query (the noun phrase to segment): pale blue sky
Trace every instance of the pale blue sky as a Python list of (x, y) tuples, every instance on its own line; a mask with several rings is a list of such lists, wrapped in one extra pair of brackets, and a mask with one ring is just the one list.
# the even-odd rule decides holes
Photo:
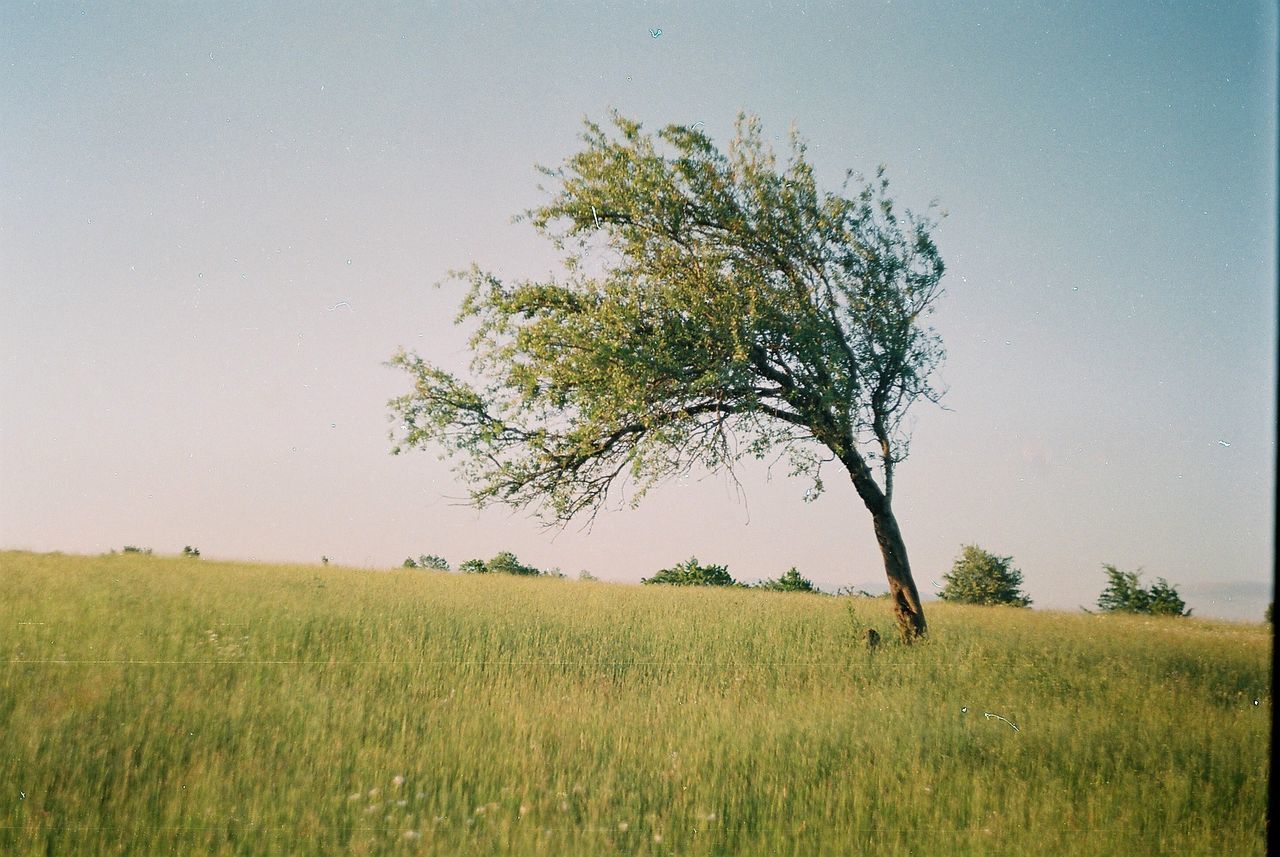
[(431, 285), (472, 260), (511, 276), (555, 271), (551, 250), (511, 216), (541, 199), (534, 164), (555, 164), (576, 148), (581, 119), (617, 109), (652, 126), (698, 122), (723, 143), (740, 108), (757, 114), (780, 143), (794, 122), (826, 182), (885, 163), (899, 200), (920, 209), (935, 197), (950, 214), (936, 237), (949, 268), (935, 321), (948, 346), (946, 410), (919, 406), (912, 456), (901, 469), (896, 504), (919, 584), (928, 593), (967, 541), (1015, 558), (1037, 607), (1068, 609), (1097, 600), (1104, 561), (1175, 581), (1198, 614), (1257, 618), (1271, 595), (1276, 369), (1276, 23), (1273, 3), (1184, 4), (1135, 2), (627, 4), (311, 4), (131, 4), (3, 4), (0, 17), (0, 546), (93, 553), (134, 542), (168, 553), (194, 543), (209, 557), (396, 565), (406, 554), (439, 553), (456, 562), (509, 548), (533, 564), (630, 582), (693, 554), (749, 581), (796, 567), (824, 585), (884, 586), (869, 518), (837, 472), (819, 502), (802, 504), (803, 485), (753, 467), (741, 473), (745, 500), (722, 475), (662, 489), (638, 509), (603, 513), (591, 532), (547, 533), (525, 515), (452, 506), (465, 491), (431, 455), (390, 458), (386, 402), (406, 381), (381, 363), (401, 344), (452, 367), (465, 362), (464, 335), (450, 326), (459, 293)]

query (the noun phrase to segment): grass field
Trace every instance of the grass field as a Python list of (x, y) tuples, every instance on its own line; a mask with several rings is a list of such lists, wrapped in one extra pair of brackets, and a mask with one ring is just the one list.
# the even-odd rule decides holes
[[(1263, 854), (1270, 723), (1271, 633), (1261, 625), (929, 605), (932, 638), (911, 648), (890, 643), (887, 601), (778, 593), (649, 587), (498, 576), (241, 564), (130, 555), (97, 558), (0, 552), (0, 854), (472, 854), (939, 854)], [(864, 627), (877, 626), (887, 643), (873, 656), (858, 644)]]

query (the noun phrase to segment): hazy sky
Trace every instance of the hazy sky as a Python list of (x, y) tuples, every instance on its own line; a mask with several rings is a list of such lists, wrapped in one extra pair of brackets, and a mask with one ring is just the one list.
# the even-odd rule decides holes
[(432, 454), (390, 457), (386, 401), (406, 389), (407, 377), (382, 365), (400, 344), (451, 367), (465, 363), (465, 333), (452, 327), (460, 289), (432, 285), (473, 260), (506, 275), (545, 275), (557, 266), (550, 248), (511, 216), (543, 199), (535, 164), (554, 165), (579, 147), (580, 120), (616, 109), (648, 125), (700, 122), (722, 144), (739, 109), (758, 114), (780, 144), (793, 123), (807, 139), (822, 182), (834, 189), (846, 167), (868, 172), (885, 163), (898, 201), (921, 210), (935, 197), (949, 213), (936, 237), (949, 268), (935, 321), (947, 345), (945, 409), (918, 406), (911, 458), (900, 468), (895, 503), (920, 587), (930, 594), (965, 542), (1013, 557), (1038, 608), (1074, 609), (1097, 600), (1104, 561), (1174, 581), (1199, 615), (1258, 618), (1271, 596), (1276, 367), (1276, 18), (1273, 3), (1053, 2), (1034, 3), (474, 4), (246, 4), (0, 3), (0, 546), (89, 553), (133, 543), (172, 553), (192, 543), (210, 557), (396, 566), (408, 554), (439, 553), (456, 562), (512, 549), (527, 563), (629, 582), (693, 555), (751, 581), (792, 567), (826, 585), (885, 585), (869, 516), (837, 471), (817, 503), (802, 503), (804, 484), (754, 466), (741, 472), (742, 494), (722, 475), (661, 488), (639, 508), (602, 513), (591, 531), (547, 532), (524, 514), (455, 506), (465, 490)]

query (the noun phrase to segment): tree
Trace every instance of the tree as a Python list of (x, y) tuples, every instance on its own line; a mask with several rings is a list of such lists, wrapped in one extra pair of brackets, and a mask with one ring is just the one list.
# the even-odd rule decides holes
[(556, 184), (551, 200), (523, 216), (564, 254), (564, 275), (508, 283), (476, 266), (453, 275), (469, 286), (457, 321), (476, 325), (472, 339), (474, 386), (402, 349), (389, 361), (412, 376), (412, 391), (391, 401), (394, 451), (435, 446), (452, 456), (476, 506), (495, 502), (534, 509), (553, 525), (596, 514), (612, 496), (636, 503), (652, 486), (697, 467), (731, 470), (743, 457), (788, 456), (794, 474), (812, 479), (807, 500), (821, 492), (823, 463), (839, 463), (871, 516), (901, 632), (907, 640), (925, 634), (927, 625), (893, 505), (895, 467), (908, 455), (904, 416), (913, 402), (940, 398), (929, 378), (943, 356), (940, 339), (924, 322), (939, 295), (943, 264), (930, 235), (935, 221), (895, 210), (882, 169), (870, 183), (848, 173), (839, 193), (820, 191), (803, 143), (793, 134), (789, 158), (780, 166), (755, 119), (739, 117), (736, 136), (723, 154), (699, 128), (673, 125), (649, 135), (638, 124), (615, 114), (612, 133), (588, 121), (582, 150), (545, 174)]
[(757, 588), (775, 591), (796, 592), (814, 592), (818, 591), (811, 581), (801, 575), (796, 568), (792, 567), (778, 579), (771, 579), (762, 581), (755, 586)]
[(1190, 615), (1191, 611), (1187, 609), (1185, 603), (1178, 594), (1175, 587), (1171, 585), (1163, 578), (1158, 578), (1148, 591), (1149, 612), (1155, 615), (1162, 615), (1183, 616)]
[(701, 566), (695, 556), (685, 562), (662, 570), (651, 577), (642, 580), (642, 584), (652, 584), (686, 586), (738, 586), (737, 582), (729, 575), (726, 566), (718, 565)]
[(1103, 568), (1108, 578), (1108, 585), (1099, 596), (1097, 607), (1106, 612), (1124, 612), (1144, 614), (1186, 616), (1191, 614), (1173, 586), (1160, 577), (1149, 590), (1140, 585), (1138, 572), (1124, 572), (1109, 564), (1104, 564)]
[(1002, 557), (994, 555), (975, 545), (964, 545), (960, 556), (956, 559), (950, 572), (943, 575), (944, 587), (938, 594), (941, 599), (961, 603), (985, 605), (1007, 605), (1019, 607), (1028, 607), (1033, 601), (1020, 591), (1023, 581), (1022, 573), (1012, 566), (1012, 557)]

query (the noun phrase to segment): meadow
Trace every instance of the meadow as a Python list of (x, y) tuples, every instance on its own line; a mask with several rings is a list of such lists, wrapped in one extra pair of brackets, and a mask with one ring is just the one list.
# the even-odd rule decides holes
[[(651, 855), (1000, 854), (1263, 854), (1271, 715), (1271, 628), (1197, 619), (1109, 616), (929, 604), (930, 639), (909, 647), (893, 642), (888, 602), (877, 599), (440, 573), (231, 563), (132, 555), (93, 557), (4, 552), (0, 568), (0, 854), (440, 854)], [(886, 637), (874, 654), (861, 644), (867, 626)]]

